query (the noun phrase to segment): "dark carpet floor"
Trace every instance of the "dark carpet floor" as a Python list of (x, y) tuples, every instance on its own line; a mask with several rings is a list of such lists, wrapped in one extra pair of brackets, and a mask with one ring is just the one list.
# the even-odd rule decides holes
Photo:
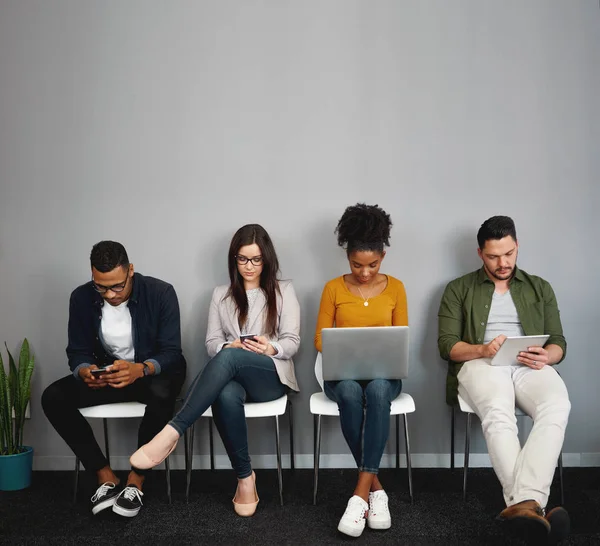
[[(389, 496), (393, 523), (389, 531), (372, 531), (367, 528), (360, 539), (346, 538), (335, 530), (352, 490), (356, 472), (347, 469), (320, 471), (318, 506), (312, 506), (312, 472), (308, 470), (284, 471), (284, 508), (279, 507), (275, 470), (257, 470), (257, 483), (261, 500), (254, 518), (240, 518), (234, 514), (231, 503), (236, 481), (231, 471), (194, 471), (189, 503), (185, 502), (185, 476), (183, 471), (172, 472), (173, 504), (167, 504), (164, 472), (153, 472), (145, 487), (144, 507), (136, 518), (123, 518), (107, 510), (96, 516), (90, 514), (88, 501), (95, 488), (92, 476), (81, 476), (79, 503), (72, 504), (72, 472), (35, 472), (32, 487), (25, 491), (0, 493), (0, 544), (65, 545), (141, 545), (150, 546), (179, 544), (325, 544), (344, 543), (428, 545), (516, 545), (522, 542), (507, 537), (495, 519), (503, 504), (499, 485), (491, 469), (474, 469), (470, 471), (468, 500), (463, 504), (461, 492), (462, 471), (445, 469), (417, 469), (413, 471), (415, 498), (411, 506), (407, 492), (406, 470), (382, 469), (380, 476)], [(565, 545), (600, 545), (600, 468), (567, 468), (565, 472), (565, 505), (571, 515), (572, 533)], [(559, 488), (555, 480), (549, 507), (556, 505), (559, 497)]]

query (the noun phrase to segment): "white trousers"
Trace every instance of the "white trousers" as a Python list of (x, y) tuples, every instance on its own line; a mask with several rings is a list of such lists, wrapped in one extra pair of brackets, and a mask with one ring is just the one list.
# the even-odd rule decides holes
[[(542, 507), (546, 506), (555, 469), (562, 447), (571, 406), (565, 384), (553, 367), (546, 366), (540, 370), (534, 370), (526, 366), (491, 366), (488, 359), (476, 359), (465, 363), (458, 374), (459, 393), (474, 410), (481, 421), (483, 431), (492, 465), (502, 486), (505, 501), (508, 506), (527, 500), (536, 500)], [(515, 413), (515, 404), (535, 421), (523, 448), (520, 444)]]

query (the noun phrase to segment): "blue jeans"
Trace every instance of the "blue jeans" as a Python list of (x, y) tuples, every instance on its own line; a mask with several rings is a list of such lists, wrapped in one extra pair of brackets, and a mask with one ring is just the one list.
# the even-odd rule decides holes
[(360, 471), (377, 474), (385, 446), (389, 435), (390, 415), (391, 402), (400, 394), (402, 387), (402, 380), (392, 380), (378, 379), (369, 381), (344, 380), (340, 381), (324, 381), (324, 391), (328, 398), (338, 403), (342, 432)]
[(263, 402), (275, 400), (287, 393), (287, 387), (280, 382), (273, 360), (267, 356), (236, 348), (225, 348), (209, 361), (201, 373), (197, 375), (189, 389), (183, 406), (170, 423), (181, 435), (212, 405), (213, 417), (226, 449), (232, 465), (239, 478), (247, 478), (252, 472), (248, 451), (247, 430), (244, 408), (244, 402)]

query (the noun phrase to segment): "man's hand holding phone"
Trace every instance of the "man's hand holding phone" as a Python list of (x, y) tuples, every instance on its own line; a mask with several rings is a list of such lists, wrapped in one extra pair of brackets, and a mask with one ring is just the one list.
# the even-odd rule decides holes
[(110, 387), (117, 388), (122, 388), (128, 386), (138, 379), (144, 376), (143, 370), (144, 366), (139, 363), (134, 363), (123, 360), (115, 360), (111, 366), (111, 373), (102, 377)]
[(88, 367), (81, 368), (79, 371), (80, 378), (85, 382), (88, 387), (95, 389), (106, 387), (108, 383), (105, 378), (112, 373), (111, 366), (104, 368), (99, 368), (95, 364)]

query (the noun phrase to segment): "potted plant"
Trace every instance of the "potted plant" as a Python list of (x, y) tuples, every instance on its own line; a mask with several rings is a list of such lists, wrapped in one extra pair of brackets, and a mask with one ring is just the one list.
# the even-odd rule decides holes
[(30, 399), (31, 389), (31, 379), (34, 368), (34, 358), (30, 353), (29, 341), (25, 338), (20, 349), (18, 368), (5, 342), (8, 355), (9, 369), (7, 375), (0, 352), (0, 490), (6, 491), (24, 489), (30, 485), (33, 459), (33, 447), (23, 445), (23, 431), (27, 407)]

